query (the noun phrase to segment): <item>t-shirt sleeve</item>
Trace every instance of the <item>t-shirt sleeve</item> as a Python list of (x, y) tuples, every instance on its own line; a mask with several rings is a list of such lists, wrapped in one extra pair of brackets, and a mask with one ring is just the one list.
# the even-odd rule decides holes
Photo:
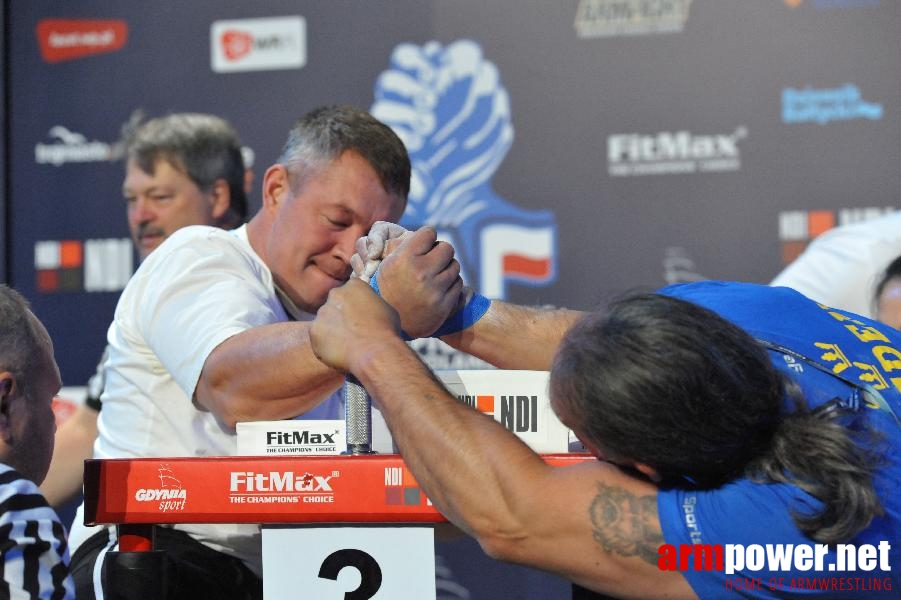
[(830, 231), (815, 239), (801, 255), (772, 280), (771, 285), (789, 287), (822, 304), (869, 317), (873, 317), (873, 296), (880, 274), (894, 258), (901, 254), (901, 238), (884, 239), (859, 228), (839, 228)]
[[(711, 546), (716, 544), (724, 553), (729, 545), (740, 545), (743, 549), (753, 545), (813, 544), (794, 524), (789, 508), (810, 513), (820, 507), (819, 503), (793, 486), (776, 483), (755, 483), (744, 478), (714, 490), (661, 490), (658, 494), (658, 511), (665, 542), (674, 546), (696, 544)], [(768, 566), (760, 570), (742, 569), (730, 574), (723, 570), (696, 568), (692, 556), (687, 569), (680, 569), (700, 598), (719, 598), (732, 597), (726, 580), (736, 578), (767, 581), (772, 577), (786, 577), (787, 573), (768, 570)]]
[(160, 248), (155, 252), (166, 251), (141, 275), (142, 280), (136, 285), (132, 295), (134, 320), (140, 333), (163, 366), (188, 396), (192, 396), (205, 361), (214, 348), (228, 338), (252, 327), (285, 320), (284, 312), (271, 290), (268, 271), (242, 247), (243, 242), (228, 233), (216, 230), (202, 237), (183, 239), (174, 247)]

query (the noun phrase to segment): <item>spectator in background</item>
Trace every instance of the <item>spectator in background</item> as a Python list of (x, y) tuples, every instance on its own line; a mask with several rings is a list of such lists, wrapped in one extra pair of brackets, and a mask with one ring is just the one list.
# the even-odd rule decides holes
[[(125, 133), (125, 178), (122, 189), (126, 204), (129, 230), (141, 262), (172, 233), (186, 225), (208, 225), (230, 229), (244, 222), (247, 212), (247, 189), (252, 179), (251, 165), (243, 162), (241, 145), (237, 134), (229, 123), (214, 115), (194, 113), (175, 113), (150, 120)], [(50, 504), (58, 508), (79, 496), (83, 483), (83, 462), (92, 456), (93, 444), (97, 437), (97, 423), (105, 377), (106, 350), (89, 384), (86, 399), (60, 427), (56, 435), (56, 447), (50, 469), (41, 489)]]
[(901, 329), (901, 255), (886, 267), (875, 289), (874, 298), (876, 319), (896, 329)]
[(823, 304), (872, 318), (875, 316), (873, 302), (874, 289), (885, 265), (901, 254), (901, 211), (895, 211), (880, 217), (830, 229), (813, 240), (802, 254), (773, 279), (770, 285), (790, 287)]
[(0, 584), (0, 598), (44, 598), (65, 599), (74, 598), (74, 588), (69, 573), (69, 555), (65, 528), (36, 487), (46, 475), (53, 451), (55, 423), (51, 402), (61, 386), (59, 371), (54, 359), (52, 342), (45, 328), (29, 309), (23, 297), (11, 288), (0, 284), (0, 554), (2, 558), (2, 580)]

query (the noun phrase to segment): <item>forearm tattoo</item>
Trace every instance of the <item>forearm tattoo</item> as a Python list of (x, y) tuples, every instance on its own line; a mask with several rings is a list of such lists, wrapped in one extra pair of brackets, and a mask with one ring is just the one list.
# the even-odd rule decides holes
[(659, 525), (655, 495), (635, 496), (618, 487), (599, 484), (597, 494), (589, 508), (589, 515), (592, 525), (594, 538), (606, 552), (627, 557), (636, 556), (651, 564), (657, 565), (659, 547), (664, 541)]

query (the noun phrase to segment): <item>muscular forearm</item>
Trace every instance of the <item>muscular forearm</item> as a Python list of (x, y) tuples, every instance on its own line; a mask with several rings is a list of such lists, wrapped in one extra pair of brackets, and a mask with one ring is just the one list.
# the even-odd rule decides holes
[(449, 521), (476, 539), (491, 557), (550, 571), (601, 592), (635, 598), (689, 598), (694, 596), (681, 574), (659, 570), (656, 563), (656, 550), (663, 541), (658, 518), (653, 485), (626, 475), (611, 465), (595, 461), (572, 467), (552, 467), (493, 419), (456, 401), (405, 346), (392, 341), (367, 356), (353, 370), (380, 407), (407, 466), (435, 506)]
[(471, 327), (461, 332), (443, 337), (442, 340), (457, 349), (478, 357), (498, 367), (508, 369), (549, 370), (556, 350), (565, 333), (583, 313), (565, 309), (546, 309), (523, 307), (495, 300), (485, 315)]
[(392, 340), (365, 359), (356, 373), (384, 414), (393, 438), (405, 460), (431, 500), (449, 520), (488, 547), (495, 546), (498, 538), (512, 539), (523, 536), (527, 519), (522, 500), (530, 497), (528, 482), (538, 479), (534, 474), (549, 468), (539, 457), (491, 418), (456, 401), (404, 343)]
[(340, 386), (343, 379), (341, 374), (320, 362), (312, 352), (309, 342), (309, 327), (307, 323), (291, 322), (256, 327), (231, 337), (216, 347), (206, 360), (195, 393), (195, 401), (202, 407), (215, 413), (227, 426), (234, 427), (235, 422), (246, 421), (288, 419), (308, 411)]

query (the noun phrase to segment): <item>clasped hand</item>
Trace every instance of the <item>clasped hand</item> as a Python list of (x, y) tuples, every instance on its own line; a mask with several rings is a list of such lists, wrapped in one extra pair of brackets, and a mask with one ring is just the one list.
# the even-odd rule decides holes
[(379, 293), (384, 300), (397, 310), (403, 332), (412, 338), (426, 337), (433, 333), (445, 320), (465, 303), (465, 294), (458, 261), (454, 257), (454, 249), (449, 243), (437, 241), (437, 232), (432, 227), (424, 227), (414, 232), (406, 230), (398, 225), (379, 222), (372, 227), (369, 235), (360, 239), (357, 244), (357, 253), (351, 261), (356, 276), (368, 281), (374, 274)]

